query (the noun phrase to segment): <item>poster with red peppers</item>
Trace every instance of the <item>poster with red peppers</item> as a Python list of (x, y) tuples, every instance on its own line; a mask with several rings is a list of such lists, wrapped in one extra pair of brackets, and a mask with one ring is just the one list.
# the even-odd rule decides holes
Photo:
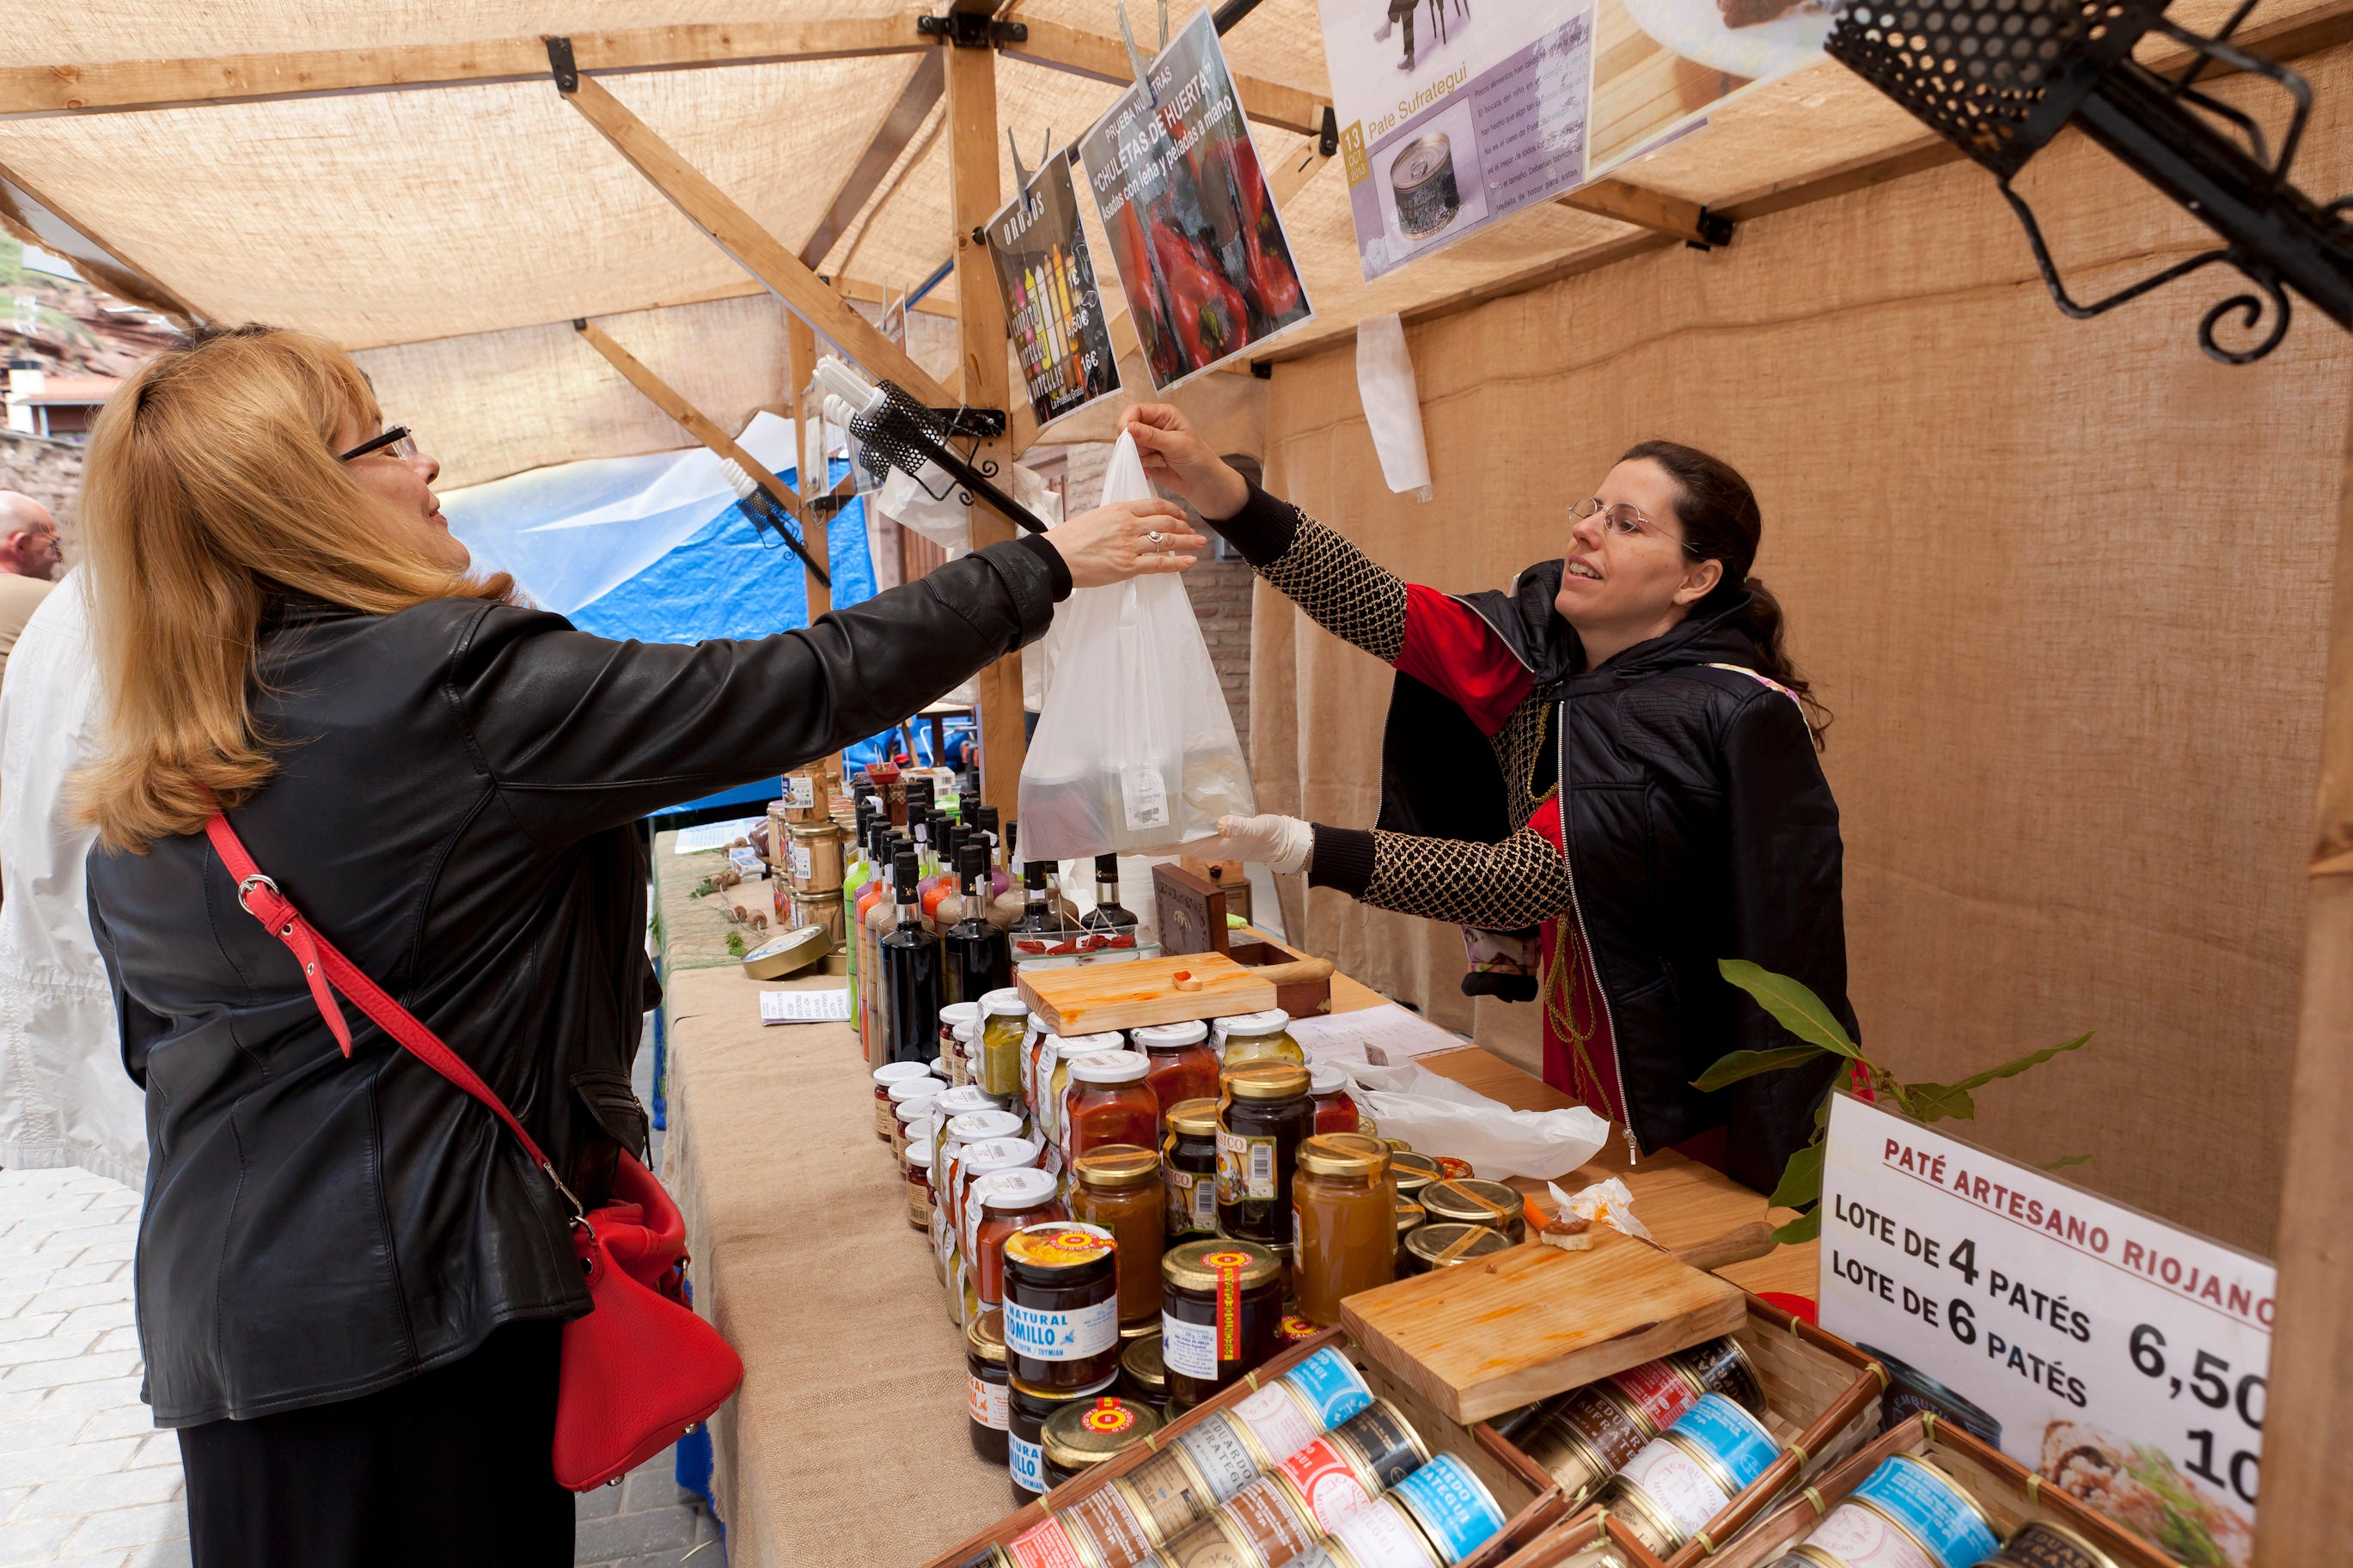
[(1145, 80), (1130, 89), (1080, 142), (1080, 156), (1111, 243), (1113, 257), (1155, 390), (1161, 393), (1248, 352), (1313, 315), (1280, 215), (1265, 180), (1208, 11), (1205, 8), (1150, 62)]

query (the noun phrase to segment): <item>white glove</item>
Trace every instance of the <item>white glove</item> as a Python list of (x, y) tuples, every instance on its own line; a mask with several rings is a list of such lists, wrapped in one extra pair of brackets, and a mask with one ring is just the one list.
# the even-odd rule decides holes
[(1271, 814), (1242, 817), (1229, 816), (1219, 817), (1218, 827), (1231, 853), (1243, 860), (1263, 864), (1278, 874), (1289, 874), (1307, 869), (1313, 847), (1313, 828), (1307, 821), (1290, 816)]

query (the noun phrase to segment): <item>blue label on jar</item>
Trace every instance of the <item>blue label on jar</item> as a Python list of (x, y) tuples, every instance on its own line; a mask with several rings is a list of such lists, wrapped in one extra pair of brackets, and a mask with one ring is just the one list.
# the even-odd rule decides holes
[(1968, 1568), (1992, 1555), (2000, 1545), (1978, 1512), (1955, 1487), (1937, 1475), (1901, 1455), (1886, 1458), (1851, 1495), (1880, 1508), (1916, 1538), (1947, 1568)]
[(1030, 1491), (1042, 1494), (1048, 1489), (1041, 1444), (1026, 1440), (1016, 1432), (1008, 1432), (1008, 1468), (1014, 1483)]
[(1331, 1431), (1370, 1405), (1373, 1398), (1362, 1376), (1335, 1348), (1325, 1346), (1285, 1373), (1283, 1379), (1316, 1415), (1324, 1431)]
[(1722, 1394), (1705, 1394), (1672, 1425), (1672, 1430), (1701, 1447), (1733, 1477), (1735, 1493), (1753, 1484), (1779, 1456), (1781, 1447), (1749, 1413)]
[(1504, 1528), (1504, 1514), (1485, 1488), (1459, 1458), (1451, 1454), (1440, 1454), (1399, 1481), (1393, 1493), (1410, 1509), (1449, 1565), (1463, 1561)]

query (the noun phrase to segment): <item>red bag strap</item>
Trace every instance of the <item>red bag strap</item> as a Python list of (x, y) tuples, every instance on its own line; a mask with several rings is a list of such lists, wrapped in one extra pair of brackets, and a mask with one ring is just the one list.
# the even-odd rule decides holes
[(206, 824), (206, 836), (237, 884), (237, 902), (290, 948), (301, 968), (315, 1002), (347, 1058), (353, 1048), (350, 1032), (330, 986), (342, 992), (401, 1046), (496, 1114), (570, 1205), (577, 1219), (584, 1215), (583, 1205), (558, 1177), (550, 1160), (495, 1092), (433, 1032), (379, 987), (305, 920), (257, 864), (221, 813), (216, 812)]

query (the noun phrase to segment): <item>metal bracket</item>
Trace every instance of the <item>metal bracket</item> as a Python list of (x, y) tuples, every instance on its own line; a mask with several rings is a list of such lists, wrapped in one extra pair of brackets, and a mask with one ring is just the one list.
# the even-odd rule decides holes
[(1322, 122), (1317, 144), (1320, 154), (1327, 159), (1336, 154), (1339, 145), (1339, 132), (1335, 106), (1325, 105), (1323, 109)]
[(944, 421), (950, 437), (984, 440), (1003, 438), (1010, 426), (1005, 410), (981, 407), (935, 407), (930, 410)]
[(944, 15), (924, 15), (916, 18), (919, 36), (942, 38), (957, 48), (978, 48), (1026, 43), (1029, 36), (1026, 24), (995, 19), (977, 12), (954, 11)]
[(1728, 245), (1733, 237), (1734, 221), (1702, 206), (1697, 220), (1697, 227), (1701, 237), (1698, 242), (1686, 241), (1687, 247), (1705, 250)]
[(543, 39), (555, 85), (561, 93), (569, 94), (575, 92), (579, 85), (580, 76), (575, 61), (572, 39), (569, 36), (547, 36)]

